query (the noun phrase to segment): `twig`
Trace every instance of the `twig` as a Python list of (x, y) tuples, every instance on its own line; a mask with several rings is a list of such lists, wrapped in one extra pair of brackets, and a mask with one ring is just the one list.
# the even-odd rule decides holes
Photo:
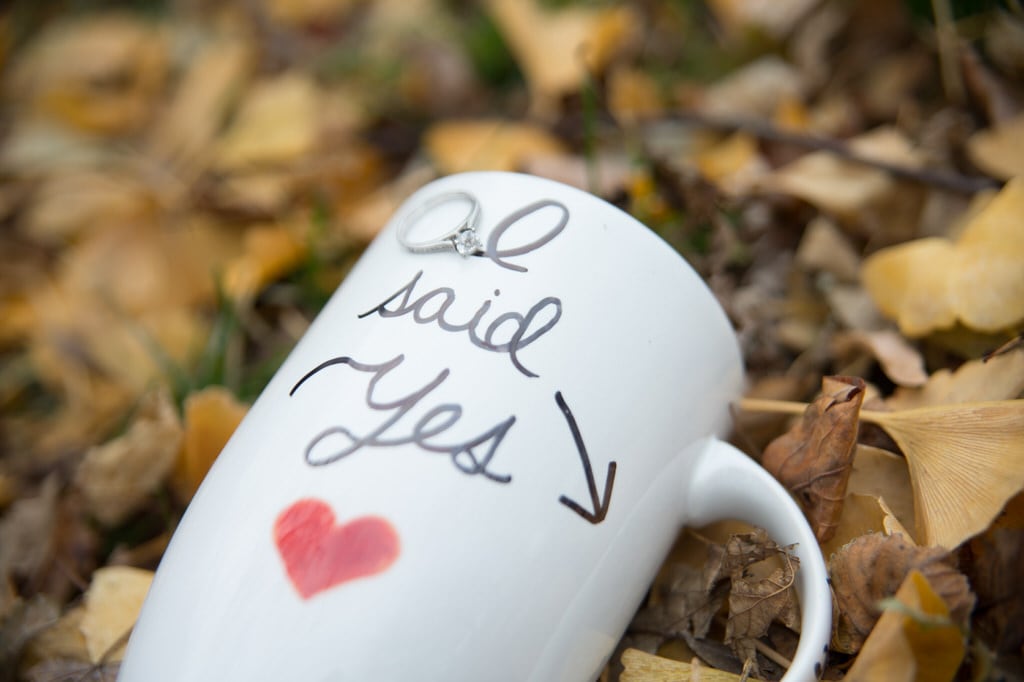
[(971, 194), (987, 189), (999, 189), (1002, 185), (1001, 181), (981, 176), (968, 176), (956, 172), (913, 168), (859, 155), (842, 140), (802, 134), (784, 130), (760, 120), (717, 117), (697, 112), (687, 111), (668, 116), (668, 120), (677, 120), (713, 130), (724, 132), (745, 132), (761, 139), (786, 144), (817, 151), (825, 151), (847, 161), (881, 170), (896, 178), (964, 194)]
[(777, 651), (758, 639), (753, 639), (754, 645), (757, 651), (778, 665), (786, 671), (791, 667), (792, 662)]
[(964, 88), (959, 69), (957, 55), (957, 36), (953, 13), (949, 0), (931, 0), (932, 11), (935, 22), (942, 82), (947, 98), (958, 104), (964, 101)]

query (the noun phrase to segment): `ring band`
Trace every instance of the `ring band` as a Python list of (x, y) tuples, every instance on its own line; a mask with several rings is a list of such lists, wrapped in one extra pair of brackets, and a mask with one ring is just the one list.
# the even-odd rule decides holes
[[(441, 194), (428, 199), (406, 216), (398, 230), (398, 241), (408, 250), (413, 253), (426, 253), (453, 250), (463, 256), (480, 255), (484, 252), (482, 244), (476, 232), (476, 228), (480, 215), (480, 203), (468, 192), (456, 191)], [(408, 239), (408, 235), (414, 225), (422, 219), (427, 213), (441, 205), (454, 201), (464, 201), (470, 203), (470, 209), (466, 216), (451, 230), (437, 237), (426, 240), (414, 242)]]

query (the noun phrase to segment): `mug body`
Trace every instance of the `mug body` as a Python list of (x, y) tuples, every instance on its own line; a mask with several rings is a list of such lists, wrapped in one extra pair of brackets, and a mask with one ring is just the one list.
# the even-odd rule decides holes
[[(741, 359), (730, 325), (705, 284), (671, 248), (634, 218), (582, 191), (536, 177), (503, 173), (470, 173), (443, 178), (422, 188), (405, 203), (369, 248), (252, 407), (188, 508), (157, 573), (123, 664), (121, 680), (581, 679), (597, 674), (636, 608), (682, 522), (680, 486), (665, 475), (681, 451), (726, 427), (728, 404), (741, 390)], [(465, 223), (475, 223), (481, 254), (464, 257), (452, 250), (416, 254), (399, 242), (422, 244)]]

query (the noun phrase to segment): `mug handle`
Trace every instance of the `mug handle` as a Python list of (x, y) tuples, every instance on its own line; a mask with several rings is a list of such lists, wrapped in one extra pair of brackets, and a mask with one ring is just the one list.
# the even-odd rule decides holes
[(770, 474), (747, 455), (729, 444), (714, 438), (708, 438), (700, 449), (684, 484), (688, 487), (687, 504), (684, 517), (689, 525), (700, 526), (714, 521), (736, 519), (765, 528), (773, 540), (781, 546), (796, 544), (795, 553), (800, 562), (796, 577), (796, 587), (800, 598), (801, 620), (800, 640), (790, 667), (781, 682), (802, 682), (821, 679), (831, 631), (832, 608), (831, 593), (824, 561), (814, 534), (800, 509), (783, 486)]

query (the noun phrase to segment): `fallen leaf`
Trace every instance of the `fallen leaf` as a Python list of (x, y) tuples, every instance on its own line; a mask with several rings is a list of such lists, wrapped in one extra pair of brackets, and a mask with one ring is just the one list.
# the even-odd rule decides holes
[(188, 396), (184, 403), (184, 425), (183, 444), (174, 477), (175, 485), (184, 500), (189, 500), (198, 488), (209, 469), (248, 410), (248, 406), (238, 401), (228, 389), (220, 386), (209, 386)]
[(880, 618), (844, 679), (850, 682), (871, 682), (878, 680), (916, 682), (946, 682), (953, 679), (965, 653), (964, 637), (960, 628), (951, 620), (948, 605), (922, 572), (914, 570), (909, 572), (896, 593), (894, 601)]
[(13, 672), (24, 657), (27, 644), (41, 632), (50, 627), (57, 619), (60, 607), (51, 599), (43, 595), (37, 595), (29, 599), (16, 598), (0, 615), (0, 670), (6, 679), (15, 679)]
[(307, 254), (307, 245), (296, 233), (294, 229), (286, 225), (258, 225), (247, 228), (243, 241), (243, 252), (238, 256), (227, 263), (224, 275), (224, 288), (229, 297), (236, 300), (248, 300), (255, 296), (268, 284), (295, 268)]
[(796, 262), (807, 270), (828, 272), (843, 282), (856, 282), (860, 268), (860, 258), (848, 239), (839, 229), (833, 221), (823, 216), (819, 215), (808, 223), (796, 252)]
[(25, 682), (50, 682), (70, 680), (77, 682), (116, 682), (121, 663), (108, 663), (100, 665), (73, 660), (57, 659), (51, 659), (39, 663), (33, 666), (25, 672)]
[(863, 495), (883, 500), (903, 528), (908, 531), (908, 537), (914, 538), (913, 532), (916, 528), (912, 487), (906, 458), (876, 447), (858, 443), (847, 489), (848, 493)]
[(170, 164), (185, 178), (192, 178), (208, 163), (212, 143), (234, 98), (247, 81), (253, 65), (252, 52), (243, 41), (231, 39), (219, 39), (203, 47), (191, 61), (167, 106), (162, 109), (149, 134), (148, 147), (156, 157)]
[(135, 623), (153, 578), (152, 571), (129, 567), (118, 566), (98, 569), (93, 575), (90, 585), (84, 596), (84, 612), (80, 626), (92, 663), (106, 663), (119, 661), (123, 658), (127, 637)]
[(701, 98), (701, 109), (710, 115), (719, 116), (732, 116), (747, 119), (753, 117), (770, 118), (784, 100), (799, 100), (802, 96), (802, 84), (799, 73), (792, 65), (777, 56), (771, 55), (757, 59), (734, 71), (707, 88)]
[(153, 391), (144, 398), (131, 425), (125, 434), (103, 444), (89, 449), (79, 466), (76, 476), (76, 484), (84, 494), (89, 512), (105, 525), (112, 526), (125, 520), (147, 502), (169, 474), (178, 455), (182, 437), (181, 427), (174, 407), (165, 391)]
[(971, 403), (921, 408), (896, 412), (862, 412), (862, 419), (880, 425), (899, 445), (907, 460), (914, 493), (917, 536), (924, 544), (953, 548), (985, 529), (1000, 512), (1008, 500), (1024, 488), (1024, 400)]
[(866, 259), (862, 269), (862, 282), (882, 312), (898, 321), (901, 331), (909, 336), (920, 336), (935, 330), (951, 327), (958, 319), (974, 330), (995, 332), (1008, 328), (1024, 319), (1024, 231), (1019, 229), (1019, 218), (1024, 212), (1024, 177), (1010, 181), (988, 205), (972, 219), (956, 242), (940, 237), (925, 238), (880, 250)]
[(702, 639), (706, 636), (714, 618), (726, 601), (726, 592), (722, 590), (712, 590), (707, 586), (704, 572), (683, 564), (677, 564), (672, 567), (670, 576), (658, 585), (659, 601), (640, 610), (634, 618), (630, 628), (640, 632), (654, 633), (665, 639), (683, 637), (686, 633)]
[(903, 410), (929, 406), (963, 403), (1007, 400), (1017, 398), (1024, 394), (1024, 352), (1017, 351), (997, 356), (987, 360), (969, 360), (955, 370), (941, 369), (932, 374), (925, 385), (917, 389), (898, 389), (886, 401), (886, 406), (894, 410)]
[(748, 192), (758, 178), (766, 173), (768, 169), (767, 163), (760, 154), (757, 140), (746, 133), (736, 133), (698, 153), (695, 159), (696, 166), (704, 177), (728, 195), (739, 196)]
[(68, 661), (91, 662), (85, 638), (80, 628), (85, 612), (84, 607), (78, 606), (68, 610), (48, 627), (33, 637), (26, 647), (25, 655), (28, 660), (46, 661), (52, 659), (60, 659)]
[(341, 20), (359, 4), (361, 0), (265, 0), (264, 4), (269, 16), (273, 21), (281, 23), (287, 26), (299, 28), (316, 28), (330, 25)]
[(710, 593), (720, 581), (736, 576), (741, 576), (750, 565), (764, 560), (770, 556), (776, 556), (785, 552), (768, 537), (764, 529), (758, 528), (750, 533), (732, 533), (724, 544), (712, 543), (707, 547), (707, 557), (703, 570), (703, 583), (705, 592)]
[(760, 676), (757, 663), (755, 641), (766, 634), (772, 622), (777, 621), (792, 629), (799, 628), (799, 612), (795, 596), (794, 584), (796, 559), (784, 553), (784, 566), (775, 570), (765, 578), (744, 577), (734, 574), (728, 601), (729, 609), (725, 641), (731, 645), (741, 660), (752, 661), (756, 676)]
[(0, 519), (0, 581), (7, 580), (15, 576), (34, 578), (52, 556), (56, 527), (59, 484), (55, 475), (50, 475), (43, 483), (36, 496), (20, 498)]
[(480, 170), (518, 170), (521, 164), (530, 157), (559, 156), (566, 154), (567, 150), (558, 139), (538, 125), (493, 119), (481, 120), (448, 121), (435, 124), (424, 135), (425, 147), (439, 169), (446, 174)]
[[(762, 189), (773, 192), (779, 192), (802, 199), (847, 222), (863, 221), (866, 215), (882, 210), (893, 210), (885, 203), (900, 194), (904, 203), (913, 209), (913, 204), (905, 190), (884, 171), (844, 160), (829, 152), (819, 151), (807, 154), (783, 166), (762, 181)], [(851, 151), (865, 158), (915, 168), (924, 163), (920, 153), (914, 150), (905, 136), (893, 128), (883, 127), (862, 134), (847, 143)], [(898, 233), (886, 236), (892, 240)]]
[(746, 0), (712, 0), (708, 4), (727, 35), (734, 39), (748, 38), (751, 31), (761, 31), (777, 40), (783, 40), (794, 28), (818, 4), (813, 0), (784, 0), (766, 3)]
[(879, 363), (885, 375), (897, 385), (913, 387), (921, 386), (927, 383), (928, 375), (925, 369), (923, 356), (899, 334), (892, 330), (869, 331), (858, 330), (837, 334), (833, 339), (833, 347), (838, 355), (845, 355), (851, 347), (856, 347), (869, 351)]
[(698, 662), (688, 663), (664, 658), (630, 648), (623, 652), (620, 660), (625, 668), (620, 678), (621, 682), (739, 682), (741, 677), (732, 673), (702, 666)]
[(967, 546), (968, 559), (965, 570), (978, 597), (978, 605), (974, 615), (975, 630), (1000, 654), (1010, 654), (1019, 651), (1024, 643), (1024, 593), (1021, 589), (1021, 568), (1024, 564), (1024, 527), (992, 528), (983, 534), (971, 539)]
[(842, 547), (859, 537), (873, 533), (888, 535), (902, 533), (913, 544), (913, 538), (888, 506), (883, 498), (877, 496), (852, 492), (848, 492), (843, 505), (843, 511), (835, 535), (828, 541), (821, 545), (822, 554), (827, 558), (839, 551)]
[(608, 75), (607, 89), (608, 109), (612, 116), (622, 125), (627, 126), (634, 125), (642, 121), (660, 116), (664, 109), (664, 102), (655, 79), (644, 70), (622, 66), (612, 69)]
[(803, 417), (791, 430), (772, 441), (765, 450), (761, 464), (788, 489), (796, 495), (811, 523), (819, 542), (827, 541), (834, 533), (841, 511), (851, 467), (858, 427), (858, 415), (864, 396), (865, 384), (861, 378), (831, 377), (823, 381), (823, 394), (807, 407)]
[(549, 114), (555, 112), (560, 98), (581, 88), (591, 73), (600, 72), (620, 50), (630, 42), (638, 31), (638, 19), (633, 10), (627, 6), (594, 9), (585, 7), (567, 7), (556, 10), (548, 10), (535, 0), (488, 0), (486, 4), (502, 34), (512, 50), (525, 76), (531, 92), (532, 107), (536, 113)]
[(829, 572), (837, 614), (833, 627), (832, 648), (844, 653), (857, 653), (879, 618), (878, 601), (893, 595), (910, 572), (916, 570), (924, 574), (949, 606), (949, 612), (956, 623), (965, 628), (975, 600), (966, 578), (952, 566), (949, 552), (937, 547), (918, 547), (901, 534), (885, 535), (874, 533), (856, 538), (829, 559)]
[(218, 141), (215, 162), (220, 169), (237, 170), (258, 166), (279, 165), (294, 162), (313, 151), (319, 134), (318, 124), (319, 90), (309, 75), (301, 72), (289, 72), (261, 81), (251, 88), (240, 106), (233, 124)]
[(1019, 115), (1012, 119), (1001, 122), (992, 128), (981, 130), (974, 134), (967, 140), (966, 149), (972, 162), (988, 174), (1005, 180), (1024, 175), (1024, 115)]
[(106, 13), (56, 24), (39, 37), (14, 67), (13, 84), (23, 101), (29, 103), (37, 110), (84, 131), (103, 134), (113, 134), (131, 132), (147, 121), (157, 103), (167, 70), (166, 37), (157, 25), (123, 13)]

